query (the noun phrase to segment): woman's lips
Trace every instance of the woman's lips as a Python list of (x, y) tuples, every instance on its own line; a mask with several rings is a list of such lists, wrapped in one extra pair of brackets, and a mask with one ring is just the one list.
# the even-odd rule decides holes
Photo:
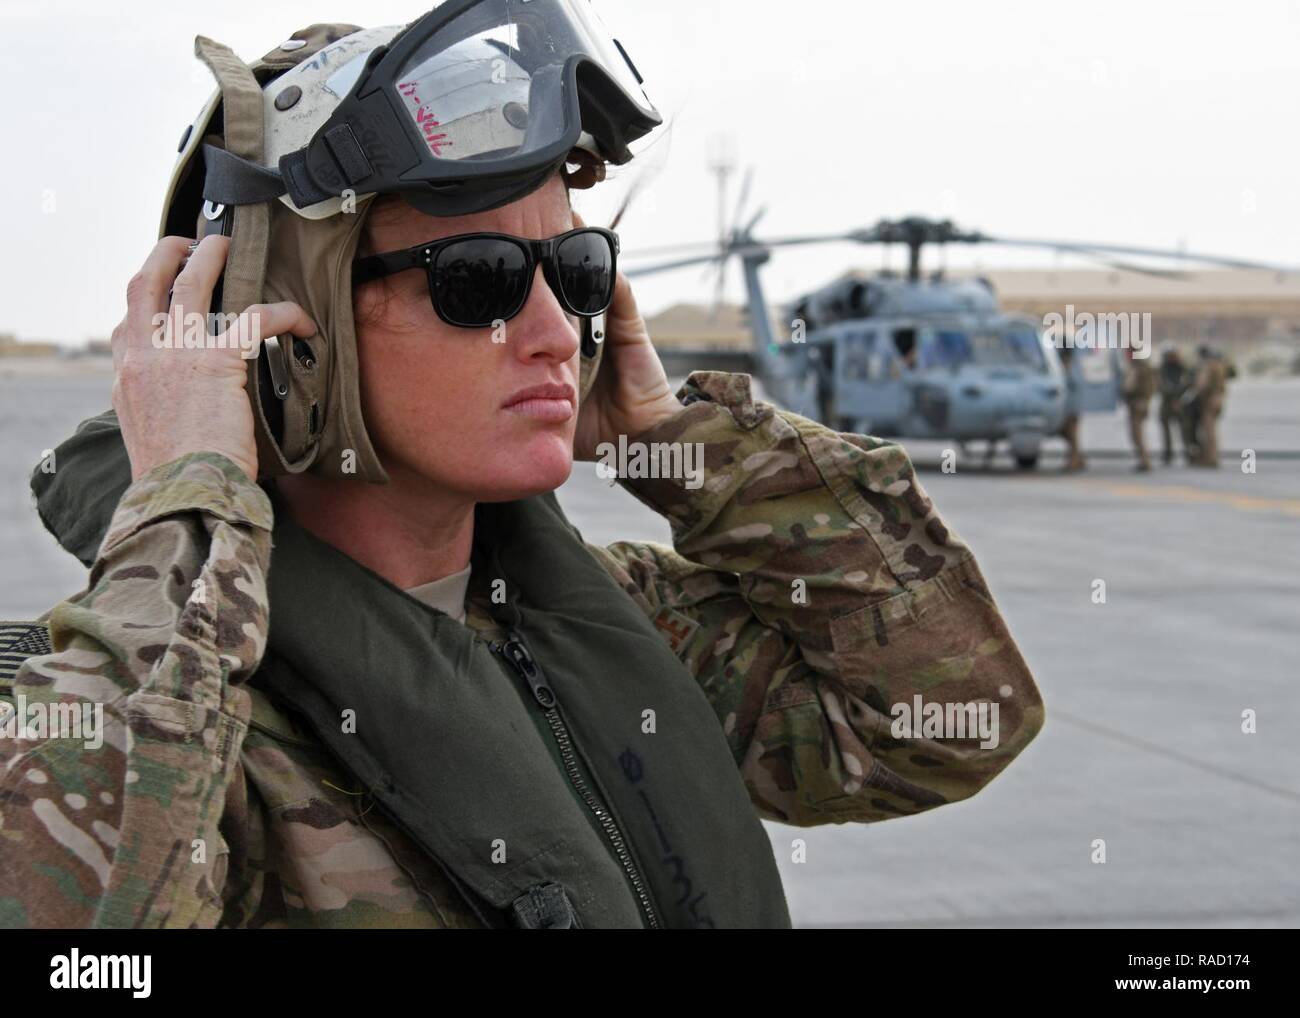
[(548, 422), (565, 422), (574, 415), (576, 396), (572, 386), (560, 384), (544, 384), (520, 390), (511, 396), (503, 403), (502, 408), (510, 412)]

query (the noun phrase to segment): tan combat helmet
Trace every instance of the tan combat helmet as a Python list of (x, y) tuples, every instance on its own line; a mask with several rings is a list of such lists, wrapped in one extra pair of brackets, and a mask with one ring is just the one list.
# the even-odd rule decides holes
[[(352, 296), (352, 265), (374, 195), (395, 192), (429, 215), (460, 215), (517, 201), (561, 168), (570, 187), (589, 187), (604, 177), (605, 162), (624, 163), (633, 157), (627, 146), (660, 123), (621, 44), (608, 37), (582, 0), (446, 0), (411, 25), (369, 29), (347, 24), (314, 24), (249, 65), (226, 47), (200, 35), (194, 47), (220, 85), (183, 137), (162, 217), (160, 236), (224, 233), (232, 237), (217, 310), (228, 317), (258, 303), (288, 300), (300, 304), (321, 330), (312, 338), (264, 337), (261, 354), (249, 363), (248, 389), (253, 407), (261, 476), (312, 470), (384, 484), (388, 480), (362, 420)], [(405, 79), (419, 72), (425, 92), (439, 91), (438, 146), (403, 121), (400, 100), (374, 105), (400, 85), (394, 66)], [(600, 362), (603, 316), (584, 320), (580, 398), (589, 392)], [(415, 160), (415, 168), (399, 173), (392, 168)]]

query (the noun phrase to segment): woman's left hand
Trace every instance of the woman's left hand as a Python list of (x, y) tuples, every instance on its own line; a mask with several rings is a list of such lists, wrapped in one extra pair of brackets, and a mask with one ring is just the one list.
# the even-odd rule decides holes
[[(628, 279), (620, 272), (617, 276), (613, 302), (607, 314), (602, 362), (592, 389), (580, 406), (575, 436), (575, 459), (596, 461), (598, 445), (607, 442), (617, 445), (620, 434), (632, 440), (682, 409), (669, 384), (661, 362), (651, 342), (645, 322), (639, 312)], [(576, 225), (584, 225), (575, 212), (574, 218)]]

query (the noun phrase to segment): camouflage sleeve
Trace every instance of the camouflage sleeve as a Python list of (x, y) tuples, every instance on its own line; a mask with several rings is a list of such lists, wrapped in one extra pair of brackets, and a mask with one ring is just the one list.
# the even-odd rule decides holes
[(273, 509), (266, 494), (228, 459), (216, 453), (193, 453), (158, 467), (128, 486), (116, 509), (83, 591), (55, 606), (46, 616), (54, 653), (28, 659), (16, 674), (0, 753), (0, 927), (214, 926), (221, 915), (227, 848), (218, 827), (250, 713), (249, 695), (235, 681), (253, 672), (265, 650), (268, 614), (266, 586)]
[(679, 394), (686, 409), (635, 440), (663, 463), (665, 447), (697, 445), (704, 467), (696, 477), (622, 477), (621, 484), (671, 522), (675, 550), (651, 544), (621, 543), (593, 551), (640, 604), (696, 676), (720, 721), (755, 806), (764, 817), (798, 825), (872, 821), (913, 813), (970, 796), (993, 778), (1039, 731), (1045, 714), (1038, 690), (969, 550), (936, 514), (901, 446), (877, 439), (836, 433), (810, 420), (752, 401), (749, 376), (703, 372), (692, 375)]

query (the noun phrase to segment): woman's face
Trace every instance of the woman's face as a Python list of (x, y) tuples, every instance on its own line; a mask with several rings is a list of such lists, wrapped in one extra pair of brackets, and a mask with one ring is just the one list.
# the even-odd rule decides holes
[[(431, 307), (425, 273), (413, 269), (356, 287), (354, 295), (362, 404), (367, 431), (389, 475), (423, 480), (474, 501), (510, 500), (555, 489), (571, 472), (579, 374), (579, 319), (564, 312), (537, 267), (528, 300), (519, 314), (504, 324), (504, 342), (494, 341), (493, 329), (462, 329), (444, 323)], [(378, 200), (367, 214), (367, 243), (371, 252), (387, 252), (466, 232), (489, 231), (533, 239), (549, 238), (574, 227), (565, 184), (558, 174), (521, 200), (487, 212), (444, 219), (425, 215), (398, 198)], [(539, 398), (529, 398), (528, 390), (546, 387)]]

